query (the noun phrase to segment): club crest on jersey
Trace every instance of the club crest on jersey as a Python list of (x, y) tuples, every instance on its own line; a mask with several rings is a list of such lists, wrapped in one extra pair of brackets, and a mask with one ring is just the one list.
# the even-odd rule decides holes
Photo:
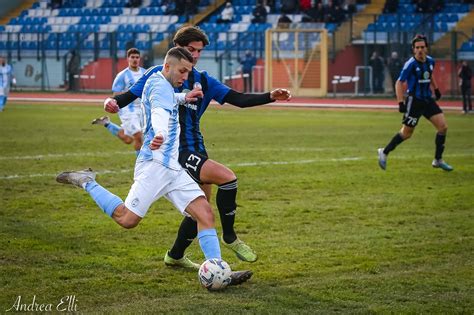
[(419, 83), (429, 83), (431, 82), (430, 77), (430, 73), (429, 71), (425, 71), (423, 74), (423, 79), (418, 80)]
[(134, 201), (133, 199), (131, 204), (133, 207), (137, 207), (139, 203), (139, 199), (137, 198), (134, 199)]

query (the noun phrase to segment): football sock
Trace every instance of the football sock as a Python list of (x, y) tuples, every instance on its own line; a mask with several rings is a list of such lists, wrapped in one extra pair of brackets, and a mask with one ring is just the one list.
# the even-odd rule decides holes
[(86, 183), (84, 189), (90, 194), (92, 198), (103, 211), (105, 213), (111, 218), (115, 210), (120, 204), (123, 204), (123, 201), (117, 196), (113, 194), (100, 185), (95, 181), (91, 181)]
[(404, 141), (400, 133), (397, 133), (391, 140), (388, 145), (384, 148), (383, 153), (387, 155), (392, 151), (401, 143)]
[(236, 206), (237, 184), (237, 179), (229, 182), (218, 186), (218, 190), (216, 196), (216, 201), (217, 207), (219, 211), (223, 234), (223, 238), (225, 242), (229, 244), (235, 241), (237, 238), (234, 228), (235, 215), (237, 204)]
[(444, 134), (437, 133), (436, 135), (435, 142), (436, 146), (435, 155), (435, 159), (440, 160), (438, 159), (442, 159), (442, 156), (445, 146), (446, 135)]
[(221, 259), (221, 253), (217, 233), (215, 229), (206, 229), (198, 232), (198, 236), (201, 249), (205, 256), (206, 260), (214, 258)]
[(6, 102), (6, 97), (4, 96), (0, 96), (0, 110), (3, 110), (4, 107)]
[(119, 131), (120, 131), (121, 127), (117, 125), (112, 122), (111, 122), (106, 125), (104, 125), (107, 129), (112, 135), (117, 136)]
[(184, 217), (178, 231), (177, 237), (171, 249), (168, 254), (171, 258), (176, 259), (181, 259), (184, 255), (185, 250), (190, 246), (197, 234), (197, 222), (192, 219), (193, 218), (188, 217)]

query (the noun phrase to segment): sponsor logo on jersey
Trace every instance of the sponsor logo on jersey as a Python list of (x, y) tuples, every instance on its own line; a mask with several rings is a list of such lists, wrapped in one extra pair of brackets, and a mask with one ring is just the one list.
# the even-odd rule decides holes
[(195, 104), (185, 103), (184, 106), (192, 110), (197, 111), (197, 105)]

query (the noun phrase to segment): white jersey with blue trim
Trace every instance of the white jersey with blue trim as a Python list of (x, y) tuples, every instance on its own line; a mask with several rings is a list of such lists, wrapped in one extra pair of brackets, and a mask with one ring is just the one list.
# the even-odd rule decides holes
[[(133, 71), (128, 67), (119, 73), (118, 73), (113, 83), (112, 87), (112, 91), (116, 93), (125, 92), (129, 90), (132, 85), (136, 82), (142, 77), (146, 70), (143, 68), (139, 67), (137, 71)], [(125, 114), (129, 112), (133, 112), (140, 109), (141, 105), (140, 99), (136, 99), (136, 100), (120, 110), (119, 115)]]
[[(183, 169), (178, 161), (179, 150), (179, 141), (180, 127), (178, 114), (179, 110), (178, 100), (173, 87), (161, 72), (157, 72), (148, 79), (144, 87), (142, 95), (142, 101), (145, 119), (145, 123), (144, 142), (136, 161), (154, 160), (171, 169), (178, 170)], [(168, 125), (159, 127), (168, 131), (164, 142), (158, 150), (150, 150), (149, 145), (156, 134), (152, 124), (152, 115), (157, 115), (157, 111), (153, 112), (153, 109), (163, 109), (169, 114)]]
[(10, 87), (10, 84), (12, 80), (12, 76), (13, 74), (11, 65), (7, 64), (3, 65), (0, 65), (0, 95), (8, 95)]

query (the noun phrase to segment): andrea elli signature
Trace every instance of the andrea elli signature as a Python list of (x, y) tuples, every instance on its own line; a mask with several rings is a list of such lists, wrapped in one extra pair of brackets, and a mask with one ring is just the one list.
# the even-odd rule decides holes
[(20, 294), (16, 298), (13, 304), (9, 309), (5, 310), (7, 312), (16, 312), (20, 311), (31, 312), (46, 312), (50, 311), (69, 312), (77, 312), (77, 299), (75, 295), (70, 295), (62, 297), (54, 303), (42, 303), (38, 301), (35, 294), (32, 299), (23, 298)]

